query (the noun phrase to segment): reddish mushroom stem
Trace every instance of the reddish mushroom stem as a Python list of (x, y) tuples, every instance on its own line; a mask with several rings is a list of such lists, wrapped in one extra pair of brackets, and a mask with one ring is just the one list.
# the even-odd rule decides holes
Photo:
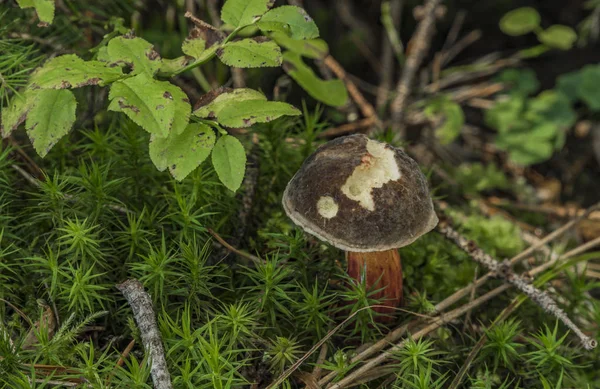
[(392, 316), (394, 309), (400, 305), (402, 300), (402, 274), (401, 259), (397, 249), (373, 252), (346, 252), (347, 266), (347, 273), (355, 280), (360, 281), (361, 277), (365, 277), (368, 289), (382, 289), (370, 297), (382, 300), (381, 304), (386, 306), (373, 308), (377, 312), (391, 316), (382, 316), (379, 321), (385, 322), (392, 320)]

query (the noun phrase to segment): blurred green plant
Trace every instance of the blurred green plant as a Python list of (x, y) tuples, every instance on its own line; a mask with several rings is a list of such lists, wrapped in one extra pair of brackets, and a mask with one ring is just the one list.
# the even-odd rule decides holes
[(499, 23), (500, 28), (505, 34), (513, 36), (519, 36), (534, 32), (542, 45), (531, 51), (540, 53), (548, 49), (553, 48), (563, 50), (569, 50), (577, 40), (577, 33), (570, 27), (563, 25), (552, 25), (545, 29), (541, 28), (541, 16), (535, 8), (529, 7), (522, 7), (513, 10), (505, 14), (501, 19)]

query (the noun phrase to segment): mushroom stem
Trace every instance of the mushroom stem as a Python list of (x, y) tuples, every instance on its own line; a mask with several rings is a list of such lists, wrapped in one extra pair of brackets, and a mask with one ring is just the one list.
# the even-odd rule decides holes
[(402, 274), (401, 259), (397, 249), (372, 252), (346, 252), (347, 268), (347, 273), (355, 280), (360, 281), (363, 276), (366, 280), (366, 284), (369, 289), (382, 289), (370, 297), (383, 300), (381, 304), (386, 307), (375, 307), (374, 311), (387, 315), (382, 317), (377, 321), (386, 322), (391, 322), (394, 309), (400, 305), (402, 300)]

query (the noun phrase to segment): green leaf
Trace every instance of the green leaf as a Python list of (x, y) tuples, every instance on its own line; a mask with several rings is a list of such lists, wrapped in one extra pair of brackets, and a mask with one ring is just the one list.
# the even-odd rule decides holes
[(512, 68), (503, 71), (498, 78), (500, 82), (506, 84), (511, 90), (511, 92), (519, 93), (525, 95), (529, 95), (535, 92), (539, 89), (539, 81), (537, 80), (536, 73), (531, 69), (526, 68), (524, 69), (516, 69)]
[(527, 109), (525, 113), (525, 118), (530, 121), (538, 123), (549, 122), (560, 127), (569, 127), (573, 125), (577, 118), (576, 112), (571, 108), (571, 104), (568, 98), (561, 93), (553, 90), (547, 90), (534, 97), (529, 100)]
[(126, 64), (132, 68), (131, 75), (139, 74), (143, 72), (153, 75), (157, 72), (161, 65), (161, 59), (159, 55), (154, 49), (152, 44), (145, 40), (138, 37), (120, 36), (110, 40), (107, 46), (107, 51), (110, 62), (118, 64)]
[(161, 61), (161, 66), (159, 69), (159, 73), (172, 74), (176, 72), (184, 67), (188, 64), (188, 59), (184, 56), (172, 59), (167, 59), (163, 58)]
[(579, 89), (582, 84), (582, 79), (580, 71), (572, 72), (560, 75), (557, 79), (555, 89), (564, 95), (572, 102), (577, 101), (579, 93)]
[(281, 51), (279, 47), (275, 42), (268, 40), (264, 40), (264, 37), (249, 38), (227, 43), (217, 50), (217, 55), (223, 63), (229, 66), (240, 68), (269, 67), (276, 67), (281, 65), (282, 61)]
[(41, 22), (45, 24), (51, 24), (53, 21), (55, 10), (55, 5), (54, 0), (17, 0), (19, 7), (23, 9), (28, 8), (34, 8)]
[(241, 88), (233, 89), (219, 88), (219, 89), (212, 91), (201, 97), (197, 104), (197, 108), (192, 114), (201, 118), (217, 118), (223, 108), (231, 104), (248, 100), (268, 101), (267, 99), (261, 92), (247, 88)]
[(338, 107), (345, 105), (348, 98), (347, 91), (344, 84), (341, 80), (323, 80), (316, 76), (312, 69), (305, 64), (299, 55), (288, 51), (283, 54), (284, 62), (283, 67), (287, 74), (291, 77), (311, 96), (317, 100), (331, 106)]
[(40, 68), (33, 73), (29, 82), (29, 89), (53, 89), (76, 88), (91, 85), (103, 85), (117, 80), (123, 76), (122, 70), (117, 67), (109, 67), (106, 63), (98, 61), (85, 61), (73, 54), (69, 54), (53, 58), (48, 61)]
[(226, 0), (221, 12), (221, 18), (225, 23), (230, 24), (235, 27), (240, 27), (252, 24), (260, 17), (263, 15), (272, 7), (274, 0)]
[(5, 138), (9, 136), (12, 132), (18, 128), (18, 126), (26, 120), (28, 112), (31, 108), (31, 96), (27, 96), (32, 92), (19, 94), (15, 94), (9, 102), (8, 106), (2, 109), (1, 116), (2, 122), (0, 126), (0, 134)]
[(59, 90), (49, 89), (36, 92), (33, 101), (32, 106), (27, 116), (26, 125), (27, 133), (34, 148), (41, 157), (45, 157), (49, 151), (58, 141), (61, 138), (69, 132), (75, 120), (77, 102), (72, 92), (68, 90)]
[(290, 116), (297, 116), (302, 114), (298, 109), (287, 103), (275, 101), (246, 100), (244, 101), (236, 101), (223, 107), (217, 115), (217, 121), (224, 126), (235, 128), (244, 127), (248, 127), (256, 123), (260, 123), (269, 122), (285, 115)]
[(322, 59), (328, 55), (329, 51), (327, 43), (321, 39), (317, 39), (297, 40), (290, 37), (283, 33), (275, 32), (268, 35), (277, 43), (277, 44), (299, 55), (315, 59)]
[(570, 27), (563, 25), (553, 25), (542, 31), (537, 34), (539, 40), (546, 45), (555, 48), (562, 50), (570, 50), (577, 39), (577, 33)]
[(579, 98), (586, 103), (589, 108), (593, 111), (600, 111), (600, 88), (598, 87), (600, 84), (600, 65), (588, 65), (580, 70), (581, 78), (581, 85), (579, 86), (578, 93)]
[(537, 11), (531, 7), (520, 7), (505, 14), (500, 21), (499, 25), (501, 30), (507, 35), (516, 36), (523, 35), (533, 31), (540, 26), (541, 17)]
[(212, 151), (212, 162), (216, 172), (221, 182), (230, 190), (235, 191), (240, 187), (244, 177), (246, 161), (246, 156), (244, 148), (240, 141), (236, 138), (229, 135), (224, 135), (216, 143)]
[(271, 10), (264, 14), (257, 24), (258, 28), (262, 31), (274, 31), (286, 34), (295, 40), (310, 39), (317, 38), (319, 35), (318, 27), (311, 17), (307, 14), (305, 10), (299, 7), (290, 5), (286, 6), (281, 6)]
[(200, 38), (191, 39), (187, 37), (182, 44), (182, 49), (183, 53), (196, 59), (200, 57), (205, 50), (206, 46), (206, 41)]
[(170, 172), (176, 180), (181, 181), (208, 157), (215, 143), (215, 135), (213, 130), (205, 124), (197, 123), (190, 123), (181, 134), (172, 133), (166, 138), (160, 138), (152, 136), (150, 143), (149, 150), (150, 157), (158, 170), (163, 171), (168, 167)]
[(434, 131), (436, 136), (442, 144), (448, 144), (455, 140), (459, 136), (464, 124), (464, 114), (460, 105), (444, 96), (445, 97), (438, 98), (429, 103), (424, 112), (427, 117), (432, 118), (439, 114), (444, 115), (444, 123)]
[(108, 110), (126, 113), (128, 117), (147, 131), (157, 137), (167, 137), (170, 133), (181, 134), (187, 126), (191, 109), (188, 98), (182, 90), (169, 82), (156, 80), (146, 73), (142, 73), (133, 77), (120, 81), (115, 82), (111, 87), (109, 95), (110, 102)]
[(498, 102), (491, 108), (485, 112), (484, 121), (490, 127), (495, 129), (500, 132), (507, 132), (513, 127), (519, 125), (522, 121), (521, 116), (525, 107), (525, 97), (518, 95), (511, 95), (508, 99)]

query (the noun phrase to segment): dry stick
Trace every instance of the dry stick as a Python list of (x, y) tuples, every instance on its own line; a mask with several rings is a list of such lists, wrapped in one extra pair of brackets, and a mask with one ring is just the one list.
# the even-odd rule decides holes
[[(470, 303), (455, 309), (434, 319), (434, 323), (428, 325), (411, 335), (411, 339), (416, 341), (445, 324), (461, 316), (470, 310), (488, 301), (511, 287), (505, 284), (498, 287), (478, 298), (474, 300)], [(368, 361), (362, 366), (335, 384), (327, 387), (330, 389), (338, 389), (346, 387), (361, 376), (382, 363), (388, 359), (392, 354), (391, 350), (403, 348), (408, 339), (405, 339), (393, 345), (390, 349), (385, 351), (378, 356)], [(319, 385), (323, 385), (330, 381), (330, 374), (319, 381)], [(337, 374), (333, 373), (333, 378)]]
[[(365, 359), (375, 353), (385, 348), (389, 343), (394, 342), (406, 333), (406, 331), (420, 323), (416, 320), (396, 328), (382, 339), (354, 357), (351, 362), (355, 363)], [(435, 312), (442, 312), (469, 294), (473, 289), (477, 289), (492, 277), (492, 273), (490, 272), (481, 277), (473, 283), (468, 285), (457, 291), (442, 301), (435, 305)], [(559, 228), (542, 240), (536, 238), (536, 242), (534, 250), (547, 248), (544, 245), (557, 238), (583, 219), (595, 209), (591, 207), (583, 214)], [(332, 372), (318, 382), (322, 385), (330, 381), (336, 376), (336, 372)], [(513, 265), (519, 261), (520, 254), (510, 259), (510, 264)], [(556, 256), (555, 252), (551, 252), (552, 257)], [(438, 204), (438, 208), (442, 208)]]
[(251, 254), (239, 250), (232, 246), (228, 243), (214, 231), (208, 227), (207, 231), (223, 246), (230, 251), (238, 255), (239, 256), (250, 260), (256, 264), (262, 264), (265, 262), (261, 259)]
[(318, 139), (334, 137), (349, 133), (359, 132), (363, 132), (375, 123), (374, 118), (366, 118), (357, 121), (344, 124), (337, 127), (331, 128), (318, 134), (317, 137)]
[(584, 334), (581, 330), (554, 301), (546, 292), (538, 289), (523, 278), (511, 270), (509, 261), (498, 262), (488, 254), (478, 247), (475, 242), (467, 239), (453, 229), (448, 220), (441, 220), (436, 229), (439, 232), (458, 247), (467, 253), (475, 261), (485, 266), (492, 272), (504, 279), (504, 280), (518, 289), (539, 305), (544, 311), (553, 315), (560, 320), (578, 336), (585, 349), (590, 350), (597, 346), (596, 340)]
[(410, 94), (412, 83), (420, 65), (429, 47), (435, 23), (435, 10), (442, 0), (428, 0), (424, 6), (425, 16), (419, 24), (412, 40), (411, 50), (407, 57), (400, 80), (398, 82), (396, 89), (397, 94), (391, 105), (392, 123), (392, 131), (403, 140), (405, 137), (404, 113), (407, 103), (407, 99)]
[(140, 331), (143, 345), (151, 363), (151, 374), (155, 389), (172, 389), (172, 384), (168, 370), (161, 338), (158, 328), (150, 296), (144, 289), (142, 284), (137, 279), (130, 279), (116, 286), (127, 300), (132, 309), (134, 317)]
[(511, 263), (517, 262), (531, 255), (531, 254), (542, 246), (551, 241), (572, 227), (580, 221), (588, 217), (588, 215), (600, 207), (600, 203), (587, 209), (584, 213), (573, 219), (541, 240), (537, 244), (530, 246), (530, 247), (511, 259)]
[(389, 92), (392, 86), (395, 65), (394, 56), (394, 51), (399, 59), (403, 56), (403, 47), (397, 32), (399, 21), (401, 20), (402, 4), (403, 0), (390, 0), (392, 1), (383, 2), (381, 6), (381, 21), (385, 28), (387, 33), (382, 42), (382, 71), (380, 74), (380, 80), (376, 95), (376, 105), (377, 111), (381, 113), (384, 107), (387, 103), (390, 96)]
[[(555, 264), (560, 261), (562, 262), (578, 254), (591, 248), (600, 243), (600, 236), (599, 238), (577, 247), (558, 258), (554, 259), (534, 268), (528, 274), (532, 276), (543, 272)], [(474, 358), (485, 344), (486, 336), (483, 334), (475, 346), (470, 352), (464, 364), (459, 371), (452, 382), (449, 389), (454, 389), (458, 387)], [(522, 300), (518, 297), (516, 297), (507, 308), (504, 309), (501, 313), (491, 324), (488, 328), (491, 328), (498, 323), (505, 320), (520, 304)]]
[(325, 360), (327, 355), (328, 349), (327, 343), (325, 343), (321, 348), (320, 352), (313, 370), (312, 375), (314, 377), (315, 381), (319, 379), (322, 370), (322, 366), (321, 366)]
[[(474, 359), (486, 342), (487, 337), (484, 333), (480, 338), (475, 346), (472, 348), (463, 365), (451, 383), (448, 389), (456, 389), (461, 382), (464, 376), (468, 370), (471, 364)], [(492, 328), (495, 324), (505, 320), (519, 305), (519, 298), (517, 297), (499, 314), (489, 327)]]
[(324, 65), (329, 69), (340, 79), (344, 82), (349, 93), (358, 106), (365, 118), (373, 118), (377, 127), (381, 128), (382, 124), (374, 108), (364, 97), (354, 83), (350, 80), (342, 66), (329, 54), (323, 61)]

